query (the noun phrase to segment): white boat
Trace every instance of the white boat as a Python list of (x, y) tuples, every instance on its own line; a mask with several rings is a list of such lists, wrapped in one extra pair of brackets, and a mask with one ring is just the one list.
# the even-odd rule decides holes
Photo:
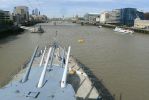
[(55, 42), (51, 45), (45, 46), (45, 48), (41, 49), (37, 46), (26, 68), (21, 72), (16, 75), (11, 82), (2, 88), (0, 88), (0, 98), (3, 100), (54, 100), (114, 100), (113, 96), (112, 96), (98, 79), (84, 66), (76, 59), (72, 56), (70, 56), (70, 52), (71, 48), (69, 45), (68, 50), (67, 50), (59, 45), (59, 44)]
[(130, 34), (134, 33), (134, 31), (129, 29), (126, 29), (117, 27), (114, 29), (112, 29), (116, 32), (127, 33), (132, 33)]
[(41, 26), (41, 25), (37, 26), (32, 27), (34, 28), (24, 26), (20, 26), (20, 28), (31, 31), (31, 33), (44, 33), (44, 30)]
[(41, 24), (39, 27), (35, 27), (31, 29), (31, 32), (34, 33), (44, 33), (44, 31), (42, 27), (41, 28)]
[(102, 28), (101, 24), (100, 26), (99, 24), (98, 28)]

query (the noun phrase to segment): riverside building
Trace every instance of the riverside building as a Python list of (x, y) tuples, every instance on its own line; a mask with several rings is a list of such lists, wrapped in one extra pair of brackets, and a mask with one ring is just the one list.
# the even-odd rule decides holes
[(139, 11), (135, 8), (125, 8), (121, 9), (121, 21), (122, 25), (133, 26), (134, 25), (134, 21), (136, 18), (140, 18), (142, 21), (144, 18), (144, 13)]
[(92, 24), (96, 24), (96, 20), (100, 17), (100, 14), (99, 14), (88, 13), (84, 15), (84, 17), (85, 23)]
[(0, 10), (0, 21), (3, 21), (12, 20), (12, 19), (11, 15), (9, 11), (6, 11)]
[(100, 18), (100, 23), (106, 24), (110, 24), (121, 25), (132, 26), (134, 25), (134, 21), (137, 17), (141, 19), (142, 21), (144, 18), (144, 13), (139, 11), (135, 8), (123, 8), (121, 9), (117, 9), (110, 11), (102, 12)]
[(135, 21), (134, 26), (135, 28), (144, 29), (148, 29), (149, 31), (149, 20), (141, 20), (140, 18), (136, 18)]
[(24, 6), (18, 6), (14, 7), (14, 20), (18, 23), (23, 24), (28, 22), (29, 20), (29, 11), (28, 7)]

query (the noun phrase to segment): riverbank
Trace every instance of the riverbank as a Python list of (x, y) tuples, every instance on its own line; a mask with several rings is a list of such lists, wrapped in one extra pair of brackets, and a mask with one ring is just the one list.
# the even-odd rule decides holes
[[(25, 30), (17, 26), (13, 25), (0, 25), (0, 39), (3, 38), (13, 35), (22, 34), (20, 33), (24, 31)], [(23, 26), (27, 26), (28, 27), (33, 26), (39, 23), (26, 23), (24, 24), (23, 25)]]
[(10, 26), (9, 28), (1, 29), (0, 32), (0, 39), (7, 37), (11, 35), (15, 35), (19, 34), (25, 30), (16, 26)]
[[(107, 28), (111, 28), (115, 29), (113, 28), (118, 27), (132, 30), (135, 32), (142, 33), (149, 34), (149, 30), (141, 29), (131, 27), (121, 26), (109, 24), (100, 24), (102, 26)], [(99, 24), (89, 24), (90, 23), (86, 24), (78, 23), (81, 24), (83, 27), (83, 25), (90, 26), (94, 26), (92, 25), (96, 26), (99, 26)]]
[(149, 30), (142, 29), (132, 28), (133, 27), (120, 26), (108, 24), (100, 24), (104, 27), (111, 28), (119, 27), (129, 29), (134, 31), (135, 32), (142, 33), (149, 34)]

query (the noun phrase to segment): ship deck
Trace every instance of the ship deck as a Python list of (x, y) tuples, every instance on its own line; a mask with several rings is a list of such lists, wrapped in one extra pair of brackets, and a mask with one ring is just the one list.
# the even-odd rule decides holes
[[(61, 61), (59, 58), (62, 54), (61, 50), (60, 49), (56, 49), (52, 51), (53, 55), (51, 59), (53, 58), (52, 62), (53, 62), (51, 66), (50, 63), (51, 60), (50, 60), (47, 67), (46, 72), (43, 88), (37, 88), (38, 82), (44, 67), (45, 61), (48, 52), (46, 50), (42, 66), (39, 66), (40, 61), (41, 59), (41, 55), (35, 57), (33, 62), (29, 77), (27, 81), (28, 82), (21, 83), (20, 80), (24, 74), (24, 71), (28, 70), (26, 69), (25, 69), (15, 76), (13, 80), (7, 85), (4, 88), (0, 89), (0, 96), (1, 98), (5, 98), (5, 100), (11, 100), (12, 98), (16, 100), (31, 100), (35, 99), (40, 100), (97, 100), (98, 97), (100, 97), (100, 95), (94, 85), (90, 80), (89, 78), (78, 63), (77, 62), (72, 56), (69, 59), (68, 68), (71, 69), (75, 70), (77, 72), (74, 74), (67, 73), (67, 85), (65, 88), (61, 88), (60, 84), (61, 82), (64, 70), (64, 69), (65, 68), (60, 66)], [(39, 50), (38, 54), (40, 52)]]
[(59, 66), (54, 66), (51, 68), (47, 70), (45, 77), (44, 86), (41, 88), (37, 88), (37, 86), (41, 72), (43, 68), (42, 65), (40, 68), (39, 66), (37, 67), (32, 68), (31, 73), (27, 82), (23, 83), (19, 82), (20, 81), (16, 81), (10, 82), (12, 83), (8, 85), (2, 89), (0, 89), (0, 97), (3, 98), (5, 99), (3, 100), (12, 100), (12, 97), (15, 100), (34, 100), (32, 99), (41, 100), (75, 100), (75, 92), (71, 90), (73, 90), (72, 86), (69, 84), (68, 83), (66, 88), (62, 88), (60, 87), (60, 83), (62, 76), (63, 72), (63, 68), (57, 67)]

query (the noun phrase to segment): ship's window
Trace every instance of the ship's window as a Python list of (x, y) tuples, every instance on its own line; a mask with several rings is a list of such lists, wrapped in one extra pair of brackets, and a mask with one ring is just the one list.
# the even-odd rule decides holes
[(28, 92), (28, 95), (27, 93), (26, 97), (30, 97), (37, 98), (40, 93), (41, 92)]

